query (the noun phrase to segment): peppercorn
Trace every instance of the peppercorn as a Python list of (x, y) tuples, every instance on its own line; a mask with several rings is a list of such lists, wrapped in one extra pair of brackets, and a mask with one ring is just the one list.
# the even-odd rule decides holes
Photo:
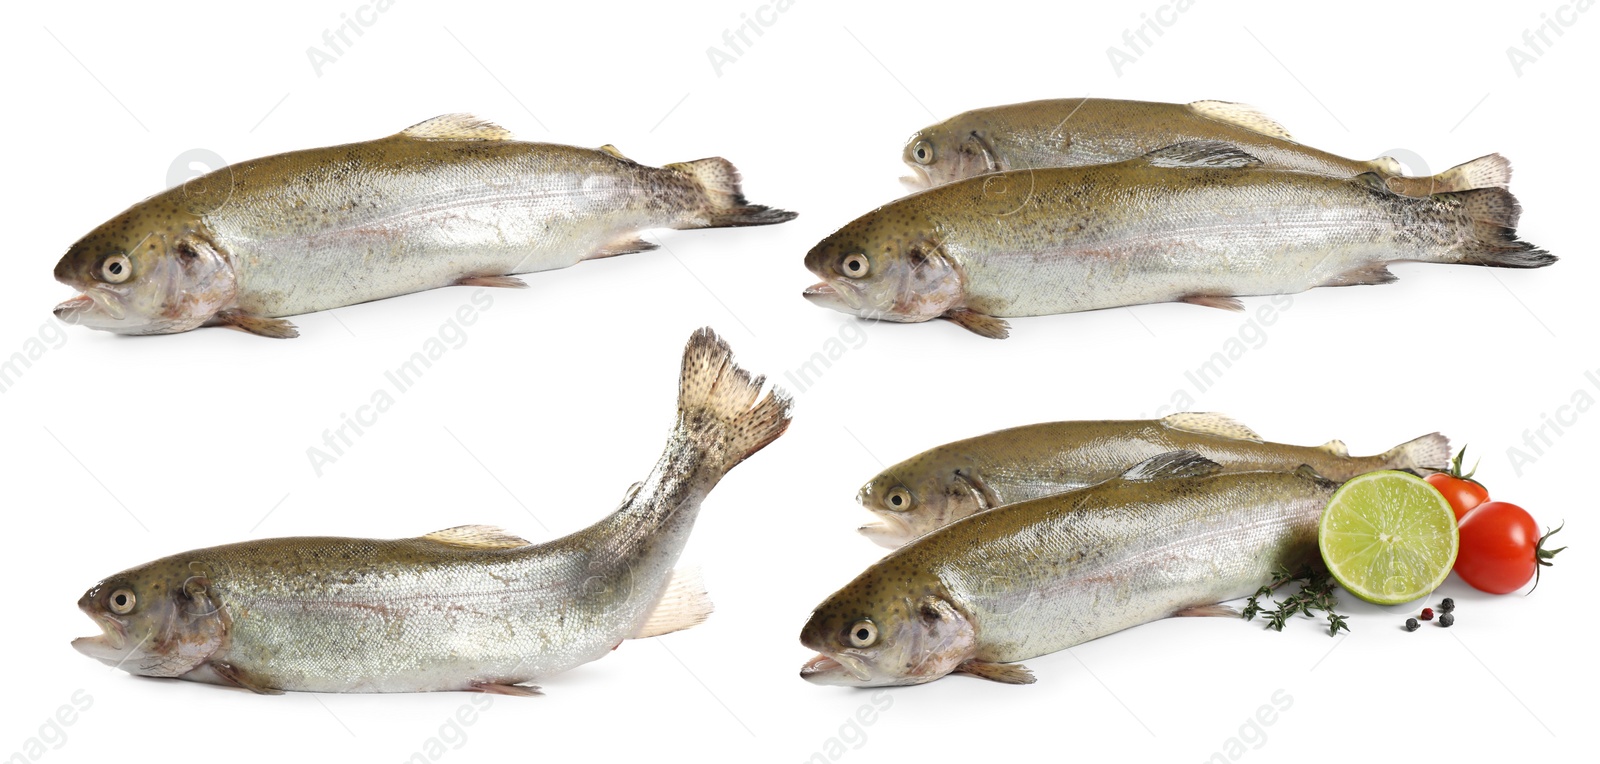
[(1419, 627), (1419, 621), (1415, 618), (1408, 618), (1405, 623), (1404, 627), (1407, 632), (1415, 632)]
[(1455, 609), (1455, 604), (1452, 598), (1443, 598), (1440, 607), (1441, 611), (1448, 613)]
[(1450, 627), (1455, 621), (1453, 614), (1445, 613), (1439, 619), (1438, 625), (1442, 627)]
[(1430, 608), (1424, 608), (1421, 612), (1420, 616), (1421, 620), (1426, 621), (1432, 620), (1434, 616), (1434, 611)]

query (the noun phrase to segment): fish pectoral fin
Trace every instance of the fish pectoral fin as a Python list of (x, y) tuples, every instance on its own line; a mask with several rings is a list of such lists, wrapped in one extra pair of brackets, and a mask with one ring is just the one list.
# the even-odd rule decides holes
[(412, 126), (402, 131), (399, 135), (410, 139), (430, 141), (504, 141), (513, 139), (512, 133), (504, 128), (489, 121), (464, 113), (457, 113), (438, 116)]
[(1342, 440), (1334, 439), (1316, 448), (1320, 450), (1335, 456), (1343, 458), (1350, 456), (1348, 448)]
[(494, 526), (484, 525), (465, 525), (442, 530), (424, 535), (419, 539), (445, 545), (473, 549), (506, 549), (528, 546), (532, 543)]
[(514, 684), (491, 682), (474, 682), (464, 691), (498, 695), (524, 697), (542, 696), (543, 694), (539, 687), (530, 685)]
[(648, 242), (638, 237), (629, 235), (608, 242), (589, 255), (587, 259), (598, 259), (659, 249), (659, 244)]
[(1236, 609), (1230, 606), (1218, 603), (1214, 604), (1189, 607), (1174, 613), (1172, 617), (1241, 617), (1241, 613)]
[(1134, 465), (1121, 475), (1121, 480), (1142, 481), (1178, 478), (1201, 477), (1217, 473), (1223, 469), (1222, 465), (1190, 450), (1177, 450), (1156, 455)]
[(1208, 412), (1183, 412), (1165, 417), (1159, 421), (1165, 426), (1174, 429), (1200, 434), (1257, 442), (1264, 442), (1263, 438), (1249, 427), (1223, 414)]
[(1237, 297), (1212, 295), (1189, 295), (1179, 299), (1180, 302), (1201, 306), (1221, 309), (1236, 312), (1244, 311), (1243, 303)]
[(1207, 140), (1195, 140), (1177, 143), (1148, 152), (1141, 158), (1151, 166), (1166, 168), (1241, 168), (1263, 164), (1260, 159), (1229, 143)]
[(1387, 269), (1388, 263), (1382, 261), (1363, 264), (1343, 273), (1337, 275), (1325, 282), (1320, 286), (1340, 286), (1385, 284), (1395, 282), (1399, 278)]
[(212, 320), (216, 323), (260, 336), (278, 339), (287, 339), (299, 337), (298, 329), (290, 322), (282, 319), (261, 317), (235, 311), (224, 311), (217, 314)]
[(1188, 104), (1191, 109), (1205, 117), (1237, 126), (1265, 135), (1286, 140), (1294, 140), (1286, 128), (1254, 107), (1244, 104), (1213, 100), (1202, 100)]
[(499, 275), (497, 276), (465, 276), (458, 279), (454, 284), (460, 286), (473, 286), (503, 288), (527, 288), (527, 283), (521, 279), (511, 275)]
[(674, 569), (666, 590), (639, 631), (632, 638), (649, 638), (689, 628), (706, 620), (714, 609), (698, 567)]
[(953, 673), (964, 674), (1000, 683), (1017, 685), (1032, 684), (1037, 680), (1029, 668), (1023, 665), (991, 662), (973, 659), (960, 664)]
[(208, 665), (218, 677), (222, 679), (230, 685), (251, 691), (256, 694), (271, 695), (280, 695), (285, 694), (283, 690), (271, 687), (253, 677), (246, 671), (224, 661), (210, 661)]
[(1004, 320), (964, 308), (959, 308), (945, 313), (942, 317), (978, 335), (992, 339), (1006, 339), (1009, 334), (1009, 324)]

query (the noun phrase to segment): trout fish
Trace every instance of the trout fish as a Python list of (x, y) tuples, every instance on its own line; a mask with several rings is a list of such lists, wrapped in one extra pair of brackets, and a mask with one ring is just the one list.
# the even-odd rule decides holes
[(1272, 581), (1276, 566), (1298, 569), (1318, 563), (1317, 531), (1319, 516), (1338, 484), (1305, 467), (1293, 472), (1220, 473), (1221, 466), (1189, 451), (1156, 456), (1099, 485), (979, 513), (933, 532), (887, 555), (814, 609), (799, 641), (819, 654), (803, 666), (800, 676), (816, 684), (863, 686), (923, 684), (955, 672), (1007, 683), (1032, 683), (1032, 672), (1014, 662), (1059, 651), (1130, 627), (1175, 615), (1239, 615), (1219, 603), (1249, 595)]
[(727, 344), (705, 328), (693, 335), (683, 356), (677, 420), (661, 458), (645, 480), (633, 486), (618, 509), (597, 523), (566, 537), (537, 545), (488, 526), (463, 526), (403, 540), (306, 537), (250, 541), (177, 554), (117, 573), (92, 586), (78, 603), (104, 633), (72, 642), (76, 650), (129, 673), (241, 687), (260, 693), (472, 691), (516, 695), (538, 694), (525, 684), (603, 657), (625, 640), (663, 634), (698, 624), (712, 609), (697, 575), (673, 570), (703, 501), (727, 471), (784, 433), (790, 418), (790, 398), (776, 389), (757, 402), (764, 379), (735, 366)]
[(1162, 148), (1134, 160), (1093, 166), (1011, 171), (967, 179), (908, 196), (862, 216), (823, 240), (806, 255), (805, 265), (824, 280), (803, 293), (817, 305), (870, 318), (910, 323), (943, 317), (985, 337), (1004, 338), (1010, 330), (1003, 317), (1042, 315), (1172, 301), (1242, 311), (1238, 296), (1297, 293), (1314, 287), (1392, 283), (1391, 262), (1410, 261), (1530, 268), (1549, 265), (1557, 258), (1515, 237), (1520, 207), (1506, 188), (1487, 188), (1415, 198), (1392, 193), (1374, 173), (1348, 178), (1265, 168), (1259, 159), (1235, 147), (1215, 142), (1189, 142)]
[(1448, 439), (1437, 433), (1425, 435), (1374, 456), (1352, 457), (1342, 441), (1332, 440), (1315, 448), (1268, 442), (1248, 427), (1220, 414), (1184, 412), (1156, 420), (1050, 422), (1007, 429), (938, 446), (892, 466), (877, 475), (861, 489), (856, 499), (882, 521), (862, 527), (860, 532), (882, 546), (894, 549), (917, 537), (971, 515), (1003, 505), (1078, 489), (1115, 477), (1135, 463), (1169, 451), (1190, 450), (1220, 464), (1227, 472), (1292, 471), (1304, 463), (1323, 476), (1341, 483), (1360, 474), (1380, 470), (1405, 470), (1424, 475), (1447, 469), (1451, 453)]
[(505, 129), (467, 115), (444, 115), (375, 141), (292, 152), (230, 165), (145, 200), (104, 223), (72, 246), (54, 269), (56, 279), (83, 293), (54, 309), (63, 321), (123, 334), (165, 334), (220, 324), (276, 339), (298, 336), (294, 326), (282, 318), (451, 285), (525, 287), (513, 274), (564, 268), (582, 261), (656, 249), (638, 235), (654, 228), (688, 229), (777, 224), (793, 219), (794, 213), (745, 202), (737, 170), (726, 159), (710, 158), (656, 168), (634, 162), (609, 145), (596, 149), (515, 141)]
[(1428, 177), (1405, 176), (1399, 163), (1389, 156), (1367, 161), (1348, 159), (1295, 142), (1283, 126), (1252, 107), (1241, 104), (1211, 100), (1182, 104), (1087, 98), (1043, 100), (973, 110), (923, 129), (908, 140), (902, 159), (916, 174), (903, 180), (909, 189), (918, 190), (980, 175), (1011, 170), (1100, 164), (1132, 159), (1168, 145), (1195, 140), (1223, 141), (1260, 158), (1268, 167), (1347, 177), (1373, 172), (1395, 193), (1418, 196), (1508, 185), (1511, 173), (1509, 161), (1494, 153)]

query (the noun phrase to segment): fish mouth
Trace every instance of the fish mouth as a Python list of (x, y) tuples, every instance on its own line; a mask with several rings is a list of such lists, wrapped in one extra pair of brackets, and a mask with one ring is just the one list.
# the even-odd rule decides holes
[(802, 665), (799, 677), (813, 684), (829, 686), (861, 686), (870, 683), (871, 677), (858, 658), (841, 654), (834, 656), (820, 653)]
[(72, 647), (82, 654), (114, 667), (119, 666), (126, 661), (133, 651), (129, 649), (126, 628), (120, 621), (90, 613), (90, 617), (102, 628), (102, 634), (77, 638), (71, 642)]
[(913, 171), (912, 175), (902, 176), (898, 179), (906, 190), (913, 193), (928, 189), (933, 186), (931, 178), (926, 169), (920, 166), (907, 164), (909, 168)]
[(127, 315), (119, 296), (107, 290), (96, 288), (90, 288), (77, 296), (63, 302), (54, 308), (53, 313), (59, 319), (68, 324), (87, 324), (94, 318), (101, 315), (114, 321), (122, 321)]
[(820, 282), (804, 290), (802, 296), (815, 305), (841, 312), (854, 315), (858, 312), (846, 302), (843, 295), (833, 286), (826, 282)]
[(867, 538), (882, 547), (889, 549), (897, 549), (914, 538), (904, 522), (896, 518), (883, 517), (881, 522), (869, 523), (859, 527), (858, 531)]

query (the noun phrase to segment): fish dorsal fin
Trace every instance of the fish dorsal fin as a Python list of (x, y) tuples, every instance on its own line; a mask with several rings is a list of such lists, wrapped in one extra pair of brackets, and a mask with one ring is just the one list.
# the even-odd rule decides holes
[(1157, 149), (1143, 155), (1142, 160), (1155, 167), (1172, 168), (1239, 168), (1263, 164), (1260, 159), (1231, 144), (1218, 141), (1195, 140), (1178, 143)]
[(1189, 104), (1190, 108), (1201, 115), (1211, 119), (1234, 125), (1265, 135), (1286, 140), (1294, 140), (1286, 128), (1254, 107), (1243, 104), (1213, 100), (1202, 100)]
[(433, 141), (503, 141), (513, 139), (512, 134), (503, 127), (468, 114), (460, 113), (438, 116), (407, 128), (398, 135), (418, 140)]
[(1223, 414), (1206, 412), (1184, 412), (1170, 415), (1160, 420), (1167, 427), (1194, 433), (1264, 443), (1264, 439), (1250, 428)]
[(630, 162), (633, 161), (622, 153), (618, 148), (611, 144), (606, 144), (598, 148), (599, 150), (609, 155), (618, 159)]
[(1216, 473), (1222, 469), (1221, 465), (1193, 451), (1179, 450), (1164, 453), (1149, 458), (1135, 465), (1122, 474), (1122, 480), (1143, 481), (1187, 477), (1199, 477)]
[(698, 566), (673, 570), (668, 586), (646, 621), (632, 638), (648, 638), (692, 627), (706, 620), (713, 610), (713, 605), (708, 595)]
[(497, 527), (485, 525), (464, 525), (434, 532), (421, 537), (424, 540), (451, 546), (476, 549), (504, 549), (528, 546), (530, 542), (507, 532)]
[(1349, 452), (1345, 443), (1342, 440), (1334, 439), (1318, 447), (1318, 449), (1338, 457), (1349, 457)]

